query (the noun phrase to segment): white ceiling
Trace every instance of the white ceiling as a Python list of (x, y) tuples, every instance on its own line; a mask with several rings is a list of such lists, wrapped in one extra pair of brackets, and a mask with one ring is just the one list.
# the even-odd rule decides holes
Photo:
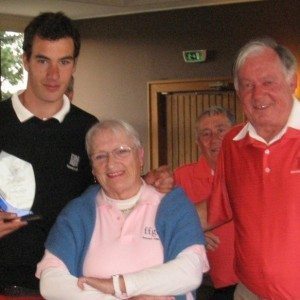
[(180, 0), (182, 1), (176, 0), (0, 0), (0, 14), (17, 15), (30, 17), (35, 16), (41, 12), (50, 11), (56, 12), (61, 11), (65, 12), (70, 17), (73, 19), (82, 19), (129, 14), (145, 12), (178, 9), (182, 8), (206, 6), (243, 2), (260, 1), (258, 0)]

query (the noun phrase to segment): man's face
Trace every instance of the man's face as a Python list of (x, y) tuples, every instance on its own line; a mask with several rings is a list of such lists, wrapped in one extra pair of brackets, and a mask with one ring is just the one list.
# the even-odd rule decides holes
[(32, 53), (30, 58), (23, 56), (24, 67), (28, 72), (28, 79), (27, 92), (33, 101), (40, 103), (51, 103), (59, 101), (62, 101), (63, 95), (67, 87), (71, 77), (75, 70), (75, 62), (73, 54), (74, 52), (74, 44), (72, 38), (64, 38), (54, 41), (41, 39), (37, 36), (33, 39)]
[(268, 140), (272, 139), (286, 124), (292, 107), (293, 100), (292, 96), (296, 86), (296, 75), (288, 80), (280, 60), (276, 53), (272, 49), (266, 48), (260, 52), (248, 56), (243, 64), (240, 68), (238, 74), (238, 94), (242, 102), (245, 114), (250, 122), (254, 127), (259, 135)]
[(198, 134), (197, 143), (199, 148), (202, 154), (206, 159), (211, 167), (214, 168), (221, 146), (224, 135), (228, 132), (231, 127), (230, 120), (223, 114), (216, 114), (218, 115), (205, 116), (198, 122), (197, 127), (197, 136)]

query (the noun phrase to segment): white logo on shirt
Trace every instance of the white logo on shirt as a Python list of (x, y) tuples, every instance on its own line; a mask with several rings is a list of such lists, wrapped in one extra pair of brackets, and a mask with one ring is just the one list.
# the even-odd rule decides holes
[(68, 164), (67, 165), (68, 168), (74, 171), (78, 171), (78, 169), (80, 158), (79, 156), (72, 153), (71, 154), (70, 159)]

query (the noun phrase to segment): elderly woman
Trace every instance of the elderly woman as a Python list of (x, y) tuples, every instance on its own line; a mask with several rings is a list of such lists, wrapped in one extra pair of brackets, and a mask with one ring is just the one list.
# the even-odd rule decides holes
[(93, 174), (100, 185), (94, 185), (78, 198), (74, 200), (62, 211), (50, 233), (46, 243), (46, 249), (44, 257), (37, 267), (37, 275), (40, 279), (41, 294), (47, 299), (107, 299), (128, 298), (145, 295), (154, 296), (178, 296), (192, 298), (191, 291), (197, 288), (201, 282), (203, 272), (209, 270), (205, 251), (203, 234), (196, 212), (181, 189), (175, 189), (167, 195), (161, 194), (141, 179), (144, 152), (137, 133), (129, 124), (116, 120), (107, 120), (96, 124), (88, 131), (86, 138), (86, 148), (91, 161)]

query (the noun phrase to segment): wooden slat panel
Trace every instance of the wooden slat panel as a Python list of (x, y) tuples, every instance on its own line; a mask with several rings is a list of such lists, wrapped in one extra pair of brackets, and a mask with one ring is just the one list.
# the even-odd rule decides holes
[(166, 125), (167, 123), (167, 136), (166, 138), (168, 147), (167, 148), (167, 153), (168, 153), (167, 157), (167, 161), (166, 163), (170, 166), (172, 165), (173, 157), (173, 151), (171, 146), (171, 150), (169, 145), (172, 145), (173, 143), (173, 137), (172, 133), (173, 127), (172, 108), (173, 103), (172, 102), (172, 96), (170, 95), (168, 95), (166, 104), (167, 108), (166, 107), (167, 117), (166, 115), (167, 120)]
[(216, 105), (219, 106), (223, 107), (223, 94), (219, 93), (218, 94), (217, 93), (215, 97), (216, 99)]
[(173, 168), (175, 167), (173, 166), (178, 166), (179, 149), (178, 146), (178, 125), (179, 127), (178, 120), (178, 115), (177, 117), (178, 109), (178, 96), (176, 95), (175, 94), (172, 98), (172, 133), (171, 131), (172, 137), (172, 145), (171, 143), (172, 148), (171, 151), (173, 151), (173, 155), (172, 160), (169, 165)]
[(185, 93), (178, 95), (178, 109), (177, 113), (178, 119), (178, 136), (177, 140), (178, 144), (178, 157), (177, 166), (181, 165), (185, 163), (185, 148), (186, 140), (184, 128), (185, 120), (184, 107), (185, 97)]
[(184, 134), (185, 138), (184, 149), (184, 162), (187, 161), (191, 161), (191, 134), (190, 136), (191, 128), (191, 121), (190, 123), (191, 117), (191, 94), (185, 94), (184, 107), (184, 124), (183, 122), (184, 128)]
[(203, 111), (207, 109), (211, 106), (210, 103), (209, 95), (206, 93), (204, 93), (200, 96), (202, 96), (201, 99), (199, 94), (199, 96), (200, 100), (199, 98), (200, 102), (202, 97), (203, 99), (202, 109), (200, 110), (198, 110), (198, 114), (196, 115), (200, 115)]
[(208, 94), (209, 100), (209, 107), (214, 106), (216, 105), (215, 100), (215, 94), (210, 93)]
[(191, 158), (190, 162), (192, 162), (197, 161), (198, 157), (198, 150), (195, 143), (195, 125), (197, 118), (197, 98), (196, 94), (192, 94), (190, 100), (190, 109), (191, 117), (190, 121), (191, 127), (190, 133), (191, 147)]
[(226, 109), (231, 111), (230, 109), (230, 105), (229, 100), (228, 93), (224, 93), (223, 95), (223, 99), (222, 106)]
[[(226, 79), (220, 79), (216, 81), (208, 79), (185, 82), (181, 81), (167, 81), (154, 83), (152, 88), (149, 89), (150, 101), (151, 156), (151, 167), (157, 168), (157, 162), (166, 163), (173, 169), (180, 165), (191, 162), (197, 161), (199, 154), (195, 142), (194, 126), (197, 116), (212, 105), (216, 105), (224, 107), (228, 109), (235, 114), (238, 121), (243, 121), (243, 116), (241, 109), (241, 105), (233, 90), (215, 90), (215, 83), (224, 83), (224, 87), (227, 89), (229, 81)], [(164, 131), (161, 135), (160, 142), (155, 141), (155, 137), (158, 136), (159, 124), (155, 123), (158, 119), (155, 115), (157, 112), (157, 101), (155, 97), (159, 91), (161, 96), (166, 92), (170, 92), (165, 99), (166, 105), (161, 108), (165, 107), (166, 119), (163, 123), (167, 125), (167, 137), (163, 139)], [(168, 151), (162, 151), (166, 153), (166, 161), (160, 161), (157, 154), (162, 147)]]

